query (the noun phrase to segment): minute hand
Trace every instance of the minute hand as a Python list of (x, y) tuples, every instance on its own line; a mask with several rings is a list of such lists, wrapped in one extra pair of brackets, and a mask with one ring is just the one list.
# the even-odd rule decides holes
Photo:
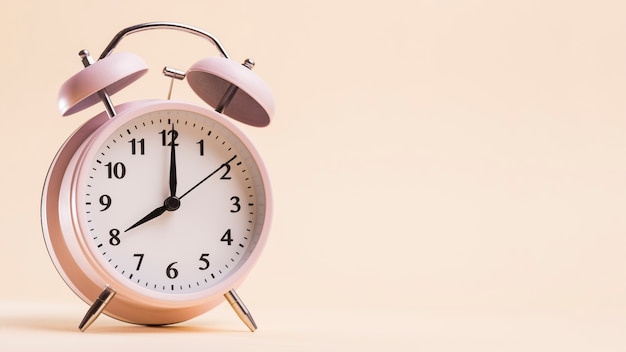
[(219, 166), (221, 167), (219, 167), (204, 178), (190, 189), (180, 196), (178, 199), (182, 199), (184, 197), (204, 182), (215, 174), (221, 169), (225, 167), (229, 170), (230, 168), (229, 163), (233, 161), (237, 156), (238, 155), (234, 155), (234, 156), (224, 163)]

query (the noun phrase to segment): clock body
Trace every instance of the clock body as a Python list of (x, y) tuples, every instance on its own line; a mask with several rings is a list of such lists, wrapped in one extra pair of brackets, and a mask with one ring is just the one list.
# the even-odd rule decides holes
[(63, 279), (78, 296), (90, 304), (106, 286), (116, 291), (115, 298), (106, 306), (104, 313), (122, 321), (149, 325), (170, 324), (190, 319), (211, 309), (224, 301), (224, 294), (240, 284), (257, 260), (267, 239), (272, 211), (271, 192), (267, 173), (259, 154), (244, 134), (221, 114), (190, 103), (158, 100), (146, 100), (119, 105), (114, 119), (102, 113), (85, 123), (62, 146), (52, 163), (44, 185), (41, 208), (44, 237), (51, 258)]

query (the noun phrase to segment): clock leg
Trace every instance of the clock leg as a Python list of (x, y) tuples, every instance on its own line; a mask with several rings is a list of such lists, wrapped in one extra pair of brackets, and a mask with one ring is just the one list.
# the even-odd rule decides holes
[(243, 302), (236, 293), (234, 289), (228, 292), (224, 295), (226, 299), (242, 321), (243, 321), (252, 333), (258, 328), (252, 316), (247, 308)]
[(111, 300), (115, 294), (114, 290), (107, 286), (98, 297), (89, 309), (79, 325), (80, 331), (84, 332), (98, 317), (106, 307)]

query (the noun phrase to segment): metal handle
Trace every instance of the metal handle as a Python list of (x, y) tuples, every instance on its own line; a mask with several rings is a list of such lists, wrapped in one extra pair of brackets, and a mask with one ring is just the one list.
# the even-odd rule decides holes
[(122, 30), (115, 36), (104, 50), (98, 59), (100, 60), (110, 55), (111, 53), (123, 38), (130, 34), (142, 31), (156, 29), (171, 29), (178, 30), (196, 35), (209, 40), (217, 47), (223, 57), (230, 59), (224, 48), (221, 44), (212, 34), (194, 27), (178, 23), (168, 22), (150, 22), (146, 23), (135, 25)]

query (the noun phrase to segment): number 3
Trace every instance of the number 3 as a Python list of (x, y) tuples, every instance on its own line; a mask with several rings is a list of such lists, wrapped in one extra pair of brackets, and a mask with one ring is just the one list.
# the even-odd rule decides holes
[(232, 205), (236, 208), (229, 211), (232, 213), (236, 213), (240, 211), (241, 207), (239, 203), (240, 202), (240, 198), (236, 196), (234, 196), (229, 199), (234, 202), (233, 203)]

